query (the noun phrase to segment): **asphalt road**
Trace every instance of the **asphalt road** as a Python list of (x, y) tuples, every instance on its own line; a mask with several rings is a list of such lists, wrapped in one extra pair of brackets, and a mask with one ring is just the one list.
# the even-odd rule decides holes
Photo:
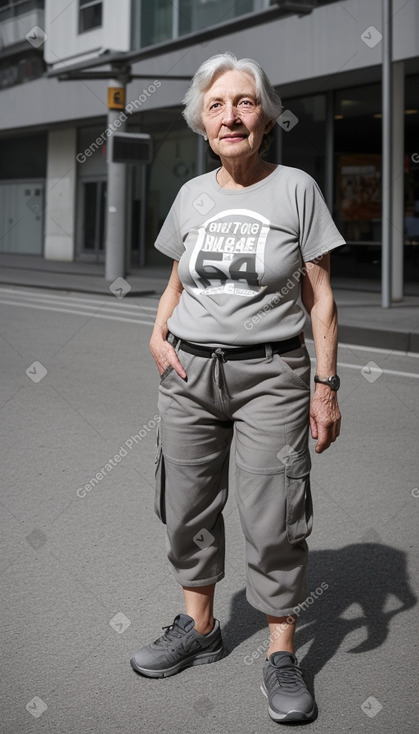
[[(1, 371), (0, 404), (2, 459), (1, 503), (2, 695), (0, 731), (6, 734), (146, 732), (150, 734), (191, 734), (196, 732), (258, 734), (278, 729), (268, 716), (266, 700), (259, 690), (266, 633), (265, 618), (245, 601), (244, 543), (232, 489), (225, 513), (227, 541), (226, 577), (217, 587), (217, 609), (229, 655), (219, 663), (190, 669), (164, 681), (139, 678), (128, 665), (131, 653), (155, 638), (182, 608), (180, 590), (166, 566), (164, 532), (152, 509), (158, 375), (147, 348), (157, 302), (154, 298), (123, 299), (17, 288), (1, 288)], [(307, 730), (324, 734), (343, 732), (416, 733), (419, 718), (417, 690), (417, 625), (419, 473), (418, 469), (419, 357), (342, 345), (339, 354), (343, 422), (340, 440), (322, 456), (313, 456), (314, 531), (310, 539), (310, 586), (313, 602), (301, 615), (296, 648), (318, 701), (319, 717)]]

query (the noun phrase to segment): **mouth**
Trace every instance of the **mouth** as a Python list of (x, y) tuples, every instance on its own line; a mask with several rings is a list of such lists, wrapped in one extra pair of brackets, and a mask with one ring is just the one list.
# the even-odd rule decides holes
[(244, 133), (233, 133), (226, 135), (222, 136), (221, 140), (225, 140), (228, 142), (237, 142), (243, 140), (247, 138), (247, 135)]

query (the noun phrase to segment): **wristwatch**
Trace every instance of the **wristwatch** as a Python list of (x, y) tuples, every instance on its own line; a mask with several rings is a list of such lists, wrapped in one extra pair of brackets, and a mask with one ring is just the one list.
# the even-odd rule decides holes
[(329, 386), (332, 391), (337, 391), (340, 386), (340, 379), (338, 375), (333, 375), (326, 378), (320, 378), (317, 374), (314, 377), (314, 382), (324, 384)]

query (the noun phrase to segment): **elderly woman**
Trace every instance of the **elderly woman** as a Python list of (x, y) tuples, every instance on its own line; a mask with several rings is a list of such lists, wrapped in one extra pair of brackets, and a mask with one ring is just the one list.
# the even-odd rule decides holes
[[(294, 632), (300, 604), (306, 599), (307, 538), (312, 526), (308, 426), (320, 454), (339, 436), (340, 416), (337, 400), (337, 314), (329, 278), (329, 251), (345, 243), (334, 224), (316, 182), (301, 170), (265, 162), (260, 155), (282, 109), (281, 101), (257, 62), (222, 53), (207, 60), (197, 71), (185, 98), (185, 119), (193, 130), (205, 137), (222, 166), (187, 183), (180, 190), (154, 245), (173, 260), (172, 274), (159, 306), (150, 346), (160, 374), (159, 407), (161, 419), (156, 470), (156, 513), (166, 525), (168, 556), (172, 572), (183, 589), (185, 612), (178, 614), (162, 636), (136, 653), (130, 661), (134, 670), (148, 677), (168, 677), (187, 667), (220, 660), (224, 653), (219, 622), (213, 617), (214, 585), (224, 577), (224, 526), (222, 512), (227, 499), (231, 441), (234, 436), (234, 469), (238, 508), (246, 542), (247, 598), (251, 605), (267, 615), (271, 641), (263, 671), (262, 690), (268, 699), (270, 716), (280, 723), (314, 718), (316, 706), (306, 686), (294, 652)], [(317, 360), (314, 394), (310, 405), (310, 360), (302, 334), (306, 313), (310, 313)]]

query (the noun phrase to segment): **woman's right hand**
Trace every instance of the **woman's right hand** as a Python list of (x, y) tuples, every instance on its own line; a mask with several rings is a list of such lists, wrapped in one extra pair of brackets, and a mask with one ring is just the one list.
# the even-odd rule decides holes
[(150, 350), (155, 361), (160, 374), (161, 376), (170, 364), (173, 368), (182, 379), (186, 379), (186, 373), (181, 363), (178, 358), (174, 347), (162, 336), (161, 332), (153, 332), (150, 342)]

